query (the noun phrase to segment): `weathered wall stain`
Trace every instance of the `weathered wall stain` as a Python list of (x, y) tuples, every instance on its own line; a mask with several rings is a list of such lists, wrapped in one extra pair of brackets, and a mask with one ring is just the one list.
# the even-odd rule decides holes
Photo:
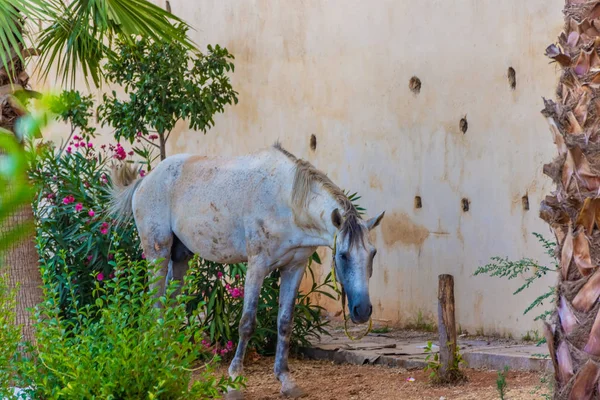
[(369, 184), (370, 188), (378, 190), (381, 190), (383, 187), (381, 180), (375, 175), (371, 175), (369, 179)]
[(423, 245), (430, 233), (428, 229), (413, 222), (409, 215), (405, 213), (395, 212), (387, 214), (381, 226), (383, 239), (387, 246), (394, 246), (398, 244), (419, 247)]
[(475, 322), (475, 326), (479, 327), (483, 325), (483, 305), (484, 297), (482, 291), (478, 290), (475, 293), (475, 297), (473, 305), (473, 317)]

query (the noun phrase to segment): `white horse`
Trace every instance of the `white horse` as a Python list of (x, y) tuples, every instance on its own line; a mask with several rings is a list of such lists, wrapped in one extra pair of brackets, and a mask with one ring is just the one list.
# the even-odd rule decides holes
[[(274, 371), (282, 386), (281, 393), (295, 398), (303, 394), (292, 378), (288, 368), (288, 353), (295, 301), (308, 258), (320, 246), (335, 247), (336, 274), (347, 295), (350, 317), (355, 324), (368, 321), (372, 312), (368, 284), (376, 251), (369, 238), (369, 231), (380, 223), (384, 213), (367, 221), (363, 220), (344, 193), (324, 174), (305, 161), (298, 159), (276, 143), (272, 148), (249, 155), (232, 158), (213, 158), (184, 154), (168, 157), (143, 179), (138, 177), (133, 169), (125, 164), (113, 172), (112, 212), (123, 218), (133, 215), (145, 254), (149, 260), (165, 259), (160, 270), (159, 293), (163, 293), (167, 275), (181, 281), (187, 270), (189, 257), (195, 253), (208, 260), (220, 263), (248, 262), (243, 313), (239, 327), (239, 344), (229, 369), (230, 376), (235, 377), (242, 374), (245, 351), (254, 328), (259, 295), (264, 278), (278, 267), (281, 272), (278, 323), (278, 338)], [(243, 398), (240, 392), (230, 391), (227, 398)]]

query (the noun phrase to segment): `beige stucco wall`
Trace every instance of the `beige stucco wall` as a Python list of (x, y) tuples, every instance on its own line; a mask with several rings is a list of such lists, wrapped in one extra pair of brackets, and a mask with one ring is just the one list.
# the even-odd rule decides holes
[[(555, 150), (541, 113), (542, 96), (552, 97), (558, 72), (542, 54), (562, 28), (562, 0), (518, 0), (384, 1), (170, 0), (172, 11), (194, 26), (193, 39), (201, 45), (220, 43), (236, 56), (236, 71), (232, 78), (241, 102), (216, 118), (216, 127), (205, 134), (190, 131), (182, 124), (170, 140), (169, 154), (181, 152), (234, 155), (257, 150), (279, 139), (290, 151), (313, 162), (343, 188), (362, 194), (360, 202), (372, 215), (386, 209), (386, 218), (372, 237), (379, 250), (371, 285), (375, 319), (403, 325), (415, 319), (420, 312), (427, 318), (436, 315), (437, 274), (449, 273), (455, 276), (458, 324), (467, 331), (518, 335), (540, 327), (521, 312), (535, 294), (510, 295), (524, 278), (507, 281), (472, 276), (474, 270), (494, 256), (546, 258), (531, 232), (552, 235), (537, 215), (539, 202), (552, 189), (549, 180), (542, 175), (542, 164), (552, 159)], [(411, 94), (407, 83), (414, 74), (423, 82), (419, 95)], [(517, 87), (512, 92), (507, 81), (507, 67), (516, 69)], [(459, 130), (459, 119), (466, 115), (469, 123), (466, 135)], [(524, 212), (520, 198), (527, 193), (532, 209)], [(317, 135), (317, 151), (309, 150), (309, 135)], [(460, 199), (470, 199), (470, 211), (462, 212)], [(414, 196), (422, 196), (423, 208), (414, 209)], [(540, 285), (541, 289), (554, 283), (553, 276)], [(333, 311), (340, 305), (325, 303)]]

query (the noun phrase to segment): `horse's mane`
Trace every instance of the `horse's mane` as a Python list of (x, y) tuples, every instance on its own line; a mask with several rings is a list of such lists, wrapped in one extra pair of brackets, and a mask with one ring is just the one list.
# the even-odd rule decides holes
[(306, 208), (311, 187), (314, 183), (318, 184), (330, 194), (341, 207), (343, 212), (343, 220), (342, 225), (339, 230), (341, 234), (347, 234), (351, 245), (357, 241), (362, 239), (360, 222), (358, 221), (362, 218), (352, 203), (345, 194), (338, 186), (334, 184), (328, 176), (316, 168), (309, 162), (298, 158), (283, 148), (279, 142), (276, 142), (272, 147), (282, 153), (295, 164), (295, 173), (292, 192), (292, 205), (297, 210), (302, 210)]

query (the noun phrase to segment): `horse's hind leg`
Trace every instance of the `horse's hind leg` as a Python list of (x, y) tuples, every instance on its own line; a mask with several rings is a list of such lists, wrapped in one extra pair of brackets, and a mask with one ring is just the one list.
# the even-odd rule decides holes
[(193, 253), (180, 241), (178, 237), (174, 235), (173, 238), (173, 243), (171, 251), (171, 269), (172, 269), (170, 278), (178, 282), (178, 286), (176, 290), (173, 294), (174, 297), (181, 293), (184, 277), (189, 267), (189, 262), (193, 256)]
[(291, 376), (288, 365), (288, 359), (290, 339), (293, 327), (293, 317), (296, 298), (305, 268), (305, 262), (288, 266), (281, 270), (281, 281), (279, 297), (278, 328), (278, 337), (274, 370), (276, 376), (282, 385), (281, 389), (281, 393), (285, 396), (296, 398), (303, 396), (304, 392), (298, 387)]
[[(165, 294), (166, 279), (168, 272), (168, 268), (171, 257), (171, 249), (173, 241), (173, 235), (168, 225), (161, 225), (149, 223), (145, 223), (139, 229), (143, 249), (147, 260), (155, 262), (161, 258), (160, 266), (154, 278), (158, 278), (150, 285), (150, 290), (157, 290), (156, 296), (161, 296)], [(151, 229), (147, 229), (149, 224)], [(160, 306), (159, 302), (156, 306)]]

